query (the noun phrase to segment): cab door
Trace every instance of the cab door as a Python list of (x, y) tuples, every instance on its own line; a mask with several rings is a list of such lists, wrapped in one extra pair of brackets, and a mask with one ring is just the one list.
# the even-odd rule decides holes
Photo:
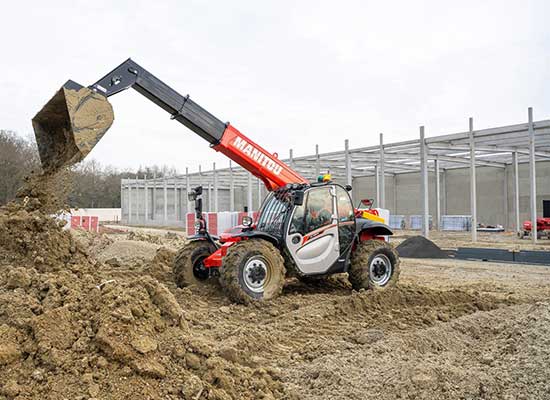
[(338, 259), (340, 254), (339, 237), (339, 229), (335, 186), (324, 186), (310, 189), (306, 192), (304, 204), (294, 208), (286, 237), (286, 245), (298, 268), (303, 274), (312, 275), (325, 273)]

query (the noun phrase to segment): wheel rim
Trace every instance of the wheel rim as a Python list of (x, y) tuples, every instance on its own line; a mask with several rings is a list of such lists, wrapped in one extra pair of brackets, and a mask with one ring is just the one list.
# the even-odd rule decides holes
[(205, 266), (203, 261), (207, 258), (205, 257), (199, 257), (193, 264), (193, 275), (197, 280), (202, 281), (203, 281), (209, 278), (209, 271)]
[(259, 256), (255, 256), (247, 261), (243, 269), (243, 281), (249, 291), (256, 293), (260, 293), (264, 291), (264, 287), (269, 283), (271, 276), (269, 265), (267, 261), (263, 257)]
[(369, 266), (369, 277), (373, 283), (379, 286), (383, 286), (387, 284), (390, 279), (392, 275), (393, 269), (392, 265), (389, 259), (386, 255), (382, 254), (377, 254), (372, 260)]

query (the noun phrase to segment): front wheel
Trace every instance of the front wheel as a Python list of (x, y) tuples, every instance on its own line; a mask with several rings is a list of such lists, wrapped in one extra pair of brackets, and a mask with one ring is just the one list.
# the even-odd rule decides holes
[(178, 287), (186, 287), (194, 285), (198, 286), (212, 282), (213, 278), (210, 277), (210, 271), (204, 265), (204, 260), (216, 250), (215, 246), (211, 243), (205, 240), (199, 240), (186, 243), (177, 253), (174, 261), (173, 272), (175, 276), (175, 280)]
[(400, 272), (399, 257), (393, 247), (388, 242), (377, 240), (369, 240), (359, 243), (352, 256), (350, 269), (348, 274), (350, 283), (355, 290), (364, 289), (368, 289), (381, 290), (389, 287), (393, 287), (397, 283)]
[(244, 303), (261, 300), (268, 300), (276, 297), (282, 292), (286, 272), (283, 257), (274, 245), (262, 239), (250, 239), (238, 242), (228, 248), (227, 254), (224, 258), (220, 276), (220, 282), (228, 297), (235, 302)]

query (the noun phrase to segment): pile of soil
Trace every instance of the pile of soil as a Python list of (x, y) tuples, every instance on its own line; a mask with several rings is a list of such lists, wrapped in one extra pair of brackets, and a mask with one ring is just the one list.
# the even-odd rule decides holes
[(443, 250), (430, 240), (422, 236), (414, 236), (407, 239), (398, 245), (396, 249), (400, 257), (419, 258), (449, 258), (448, 253)]
[[(42, 199), (26, 195), (23, 199), (0, 210), (0, 399), (115, 399), (138, 398), (161, 399), (269, 399), (290, 397), (275, 373), (268, 368), (260, 368), (235, 346), (222, 346), (218, 338), (198, 337), (190, 332), (190, 310), (182, 308), (171, 290), (152, 276), (146, 275), (113, 277), (111, 267), (89, 257), (81, 241), (77, 240), (42, 208)], [(165, 273), (174, 253), (160, 249), (153, 257), (154, 272)]]
[(130, 231), (127, 238), (129, 240), (138, 241), (142, 241), (155, 244), (162, 244), (162, 238), (159, 236), (137, 231)]

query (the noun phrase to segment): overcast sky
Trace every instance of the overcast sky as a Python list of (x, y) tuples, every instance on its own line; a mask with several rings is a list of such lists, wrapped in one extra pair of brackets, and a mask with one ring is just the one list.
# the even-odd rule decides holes
[[(31, 118), (68, 78), (87, 86), (130, 57), (182, 94), (187, 94), (223, 121), (228, 121), (265, 148), (286, 158), (291, 146), (296, 156), (314, 153), (316, 142), (322, 152), (343, 149), (345, 138), (354, 147), (377, 144), (380, 131), (388, 142), (418, 138), (418, 127), (425, 124), (427, 136), (465, 131), (471, 115), (476, 129), (525, 122), (529, 105), (533, 107), (535, 119), (550, 119), (550, 30), (548, 26), (549, 1), (258, 1), (122, 1), (5, 1), (0, 11), (0, 129), (11, 129), (22, 135), (32, 134)], [(115, 110), (115, 124), (88, 157), (122, 168), (163, 163), (181, 170), (210, 169), (213, 161), (225, 168), (229, 160), (209, 148), (207, 143), (180, 124), (169, 119), (169, 115), (132, 89), (110, 98)]]

